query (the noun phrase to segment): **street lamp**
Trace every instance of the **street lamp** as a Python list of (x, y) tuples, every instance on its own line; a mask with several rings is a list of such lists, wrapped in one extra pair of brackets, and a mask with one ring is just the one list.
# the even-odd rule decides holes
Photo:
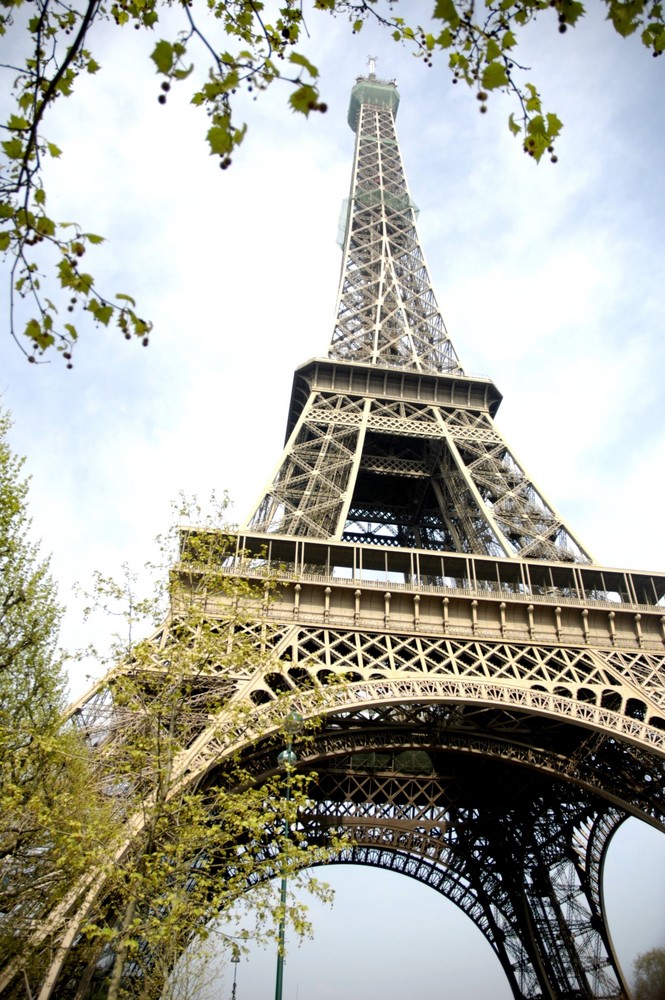
[(237, 968), (240, 961), (240, 954), (237, 946), (234, 946), (233, 955), (231, 959), (231, 963), (234, 964), (234, 973), (232, 991), (232, 1000), (236, 1000), (236, 986)]
[[(277, 763), (286, 768), (286, 787), (285, 802), (289, 804), (291, 797), (291, 771), (297, 761), (297, 757), (292, 747), (293, 739), (304, 728), (304, 719), (292, 708), (285, 720), (283, 725), (287, 738), (286, 748), (278, 754)], [(280, 918), (278, 932), (278, 947), (276, 975), (275, 1000), (282, 1000), (286, 908), (287, 892), (287, 880), (286, 871), (284, 868), (281, 880), (280, 903)], [(288, 805), (284, 817), (284, 836), (288, 841), (289, 835)]]

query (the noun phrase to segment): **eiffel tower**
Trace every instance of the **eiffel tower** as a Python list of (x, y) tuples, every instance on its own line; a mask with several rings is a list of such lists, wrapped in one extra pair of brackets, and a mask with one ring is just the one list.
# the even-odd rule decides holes
[[(416, 210), (408, 189), (394, 123), (400, 99), (394, 82), (377, 79), (373, 65), (352, 89), (348, 121), (357, 139), (350, 192), (344, 213), (343, 258), (334, 329), (328, 356), (306, 362), (295, 371), (283, 455), (245, 526), (228, 541), (221, 572), (266, 588), (267, 596), (250, 627), (265, 651), (265, 669), (237, 674), (231, 699), (264, 714), (285, 694), (304, 717), (319, 717), (322, 723), (300, 755), (298, 767), (316, 774), (310, 812), (301, 819), (317, 837), (342, 827), (351, 837), (335, 861), (387, 869), (416, 879), (454, 902), (483, 931), (517, 1000), (627, 997), (629, 992), (612, 944), (603, 901), (603, 864), (612, 835), (629, 815), (665, 831), (665, 575), (599, 566), (532, 480), (493, 423), (502, 397), (490, 379), (465, 374), (437, 305), (416, 228)], [(226, 753), (217, 719), (202, 728), (178, 766), (192, 783), (216, 769)], [(109, 711), (109, 687), (102, 681), (74, 706), (79, 725), (92, 727)], [(274, 770), (274, 745), (265, 740), (244, 750), (257, 781)], [(170, 628), (168, 621), (153, 639), (156, 670)], [(56, 962), (41, 996), (48, 996), (59, 970)], [(214, 613), (223, 619), (228, 610), (222, 597)]]
[(334, 690), (316, 750), (305, 763), (319, 774), (316, 817), (321, 826), (342, 824), (352, 831), (353, 845), (338, 860), (401, 872), (436, 889), (468, 914), (492, 945), (516, 998), (619, 998), (629, 993), (613, 948), (603, 905), (602, 870), (607, 847), (618, 826), (629, 814), (664, 829), (665, 673), (664, 577), (598, 566), (513, 454), (493, 422), (502, 397), (490, 379), (466, 376), (446, 329), (429, 279), (395, 129), (399, 98), (394, 81), (377, 80), (372, 63), (352, 90), (348, 121), (356, 136), (351, 190), (344, 212), (343, 256), (334, 330), (327, 358), (310, 361), (295, 371), (284, 452), (238, 543), (240, 572), (248, 573), (246, 554), (265, 551), (265, 568), (276, 571), (284, 586), (267, 615), (280, 631), (273, 644), (284, 668), (255, 682), (256, 702), (289, 688), (306, 711), (305, 688), (340, 672), (348, 681), (342, 696)]

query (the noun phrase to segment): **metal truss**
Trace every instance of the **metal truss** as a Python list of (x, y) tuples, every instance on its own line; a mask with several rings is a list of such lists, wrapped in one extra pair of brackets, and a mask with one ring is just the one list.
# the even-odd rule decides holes
[[(312, 742), (299, 752), (300, 766), (317, 774), (310, 811), (301, 817), (310, 838), (323, 840), (330, 827), (348, 832), (352, 841), (336, 861), (390, 867), (444, 894), (473, 919), (495, 951), (516, 998), (620, 998), (625, 988), (606, 927), (602, 896), (602, 867), (611, 832), (629, 814), (665, 830), (665, 731), (663, 727), (665, 654), (633, 649), (510, 641), (457, 635), (454, 622), (447, 637), (420, 629), (402, 633), (385, 618), (382, 590), (365, 585), (362, 604), (373, 596), (373, 629), (357, 623), (341, 629), (323, 621), (293, 622), (292, 605), (276, 597), (256, 606), (254, 620), (239, 622), (233, 608), (219, 601), (209, 612), (219, 619), (219, 668), (211, 658), (208, 674), (198, 680), (198, 708), (187, 725), (188, 734), (173, 777), (203, 787), (224, 780), (225, 762), (238, 754), (257, 782), (274, 771), (274, 745), (286, 696), (305, 717), (321, 720)], [(101, 754), (109, 741), (122, 740), (128, 715), (113, 701), (113, 674), (73, 705), (71, 719)], [(101, 887), (93, 872), (88, 883), (77, 886), (56, 914), (44, 915), (43, 933), (74, 942), (86, 909)], [(189, 621), (175, 614), (152, 636), (152, 661), (142, 660), (140, 676), (150, 690), (167, 671), (173, 642), (188, 642)], [(230, 675), (224, 664), (237, 636), (261, 652), (265, 667), (257, 672), (238, 665)], [(234, 730), (230, 708), (200, 711), (207, 689), (210, 705), (253, 705), (254, 723)], [(140, 827), (140, 818), (129, 819), (126, 845), (118, 847), (118, 859)]]
[[(291, 432), (279, 466), (248, 522), (253, 531), (368, 541), (376, 544), (551, 559), (588, 560), (588, 554), (520, 465), (491, 420), (501, 398), (489, 381), (464, 376), (434, 297), (416, 227), (416, 215), (407, 185), (393, 119), (399, 100), (394, 86), (368, 77), (354, 88), (349, 121), (356, 132), (356, 145), (336, 318), (329, 355), (333, 362), (324, 372), (317, 364), (299, 370), (298, 398), (292, 401)], [(381, 387), (376, 372), (389, 367), (399, 369), (401, 377)], [(349, 393), (347, 363), (360, 374)], [(415, 373), (432, 376), (416, 380)]]
[[(223, 781), (228, 761), (239, 758), (257, 784), (273, 773), (285, 700), (319, 727), (298, 752), (299, 767), (316, 775), (309, 809), (299, 818), (310, 840), (324, 843), (332, 828), (351, 835), (335, 862), (384, 867), (415, 879), (448, 897), (475, 922), (497, 955), (516, 1000), (621, 1000), (629, 994), (606, 927), (602, 876), (607, 847), (618, 824), (631, 815), (665, 832), (665, 576), (598, 566), (509, 449), (493, 422), (501, 397), (489, 379), (464, 375), (443, 323), (429, 281), (395, 131), (396, 89), (371, 74), (353, 89), (349, 120), (357, 136), (335, 328), (328, 358), (310, 361), (295, 372), (285, 450), (244, 531), (214, 539), (215, 566), (193, 562), (185, 535), (171, 616), (146, 645), (139, 672), (131, 662), (118, 666), (151, 692), (166, 674), (172, 646), (195, 637), (187, 612), (198, 594), (219, 635), (219, 653), (195, 679), (197, 706), (186, 723), (173, 780), (205, 789)], [(40, 1000), (49, 996), (101, 881), (94, 871), (54, 912), (36, 917), (36, 935), (55, 944), (53, 966)], [(70, 718), (99, 755), (126, 732), (127, 710), (115, 703), (113, 672), (72, 706)], [(243, 616), (218, 583), (221, 575), (248, 583), (254, 595)], [(128, 817), (126, 841), (117, 848), (119, 861), (141, 827), (142, 817)], [(239, 644), (256, 652), (260, 669), (232, 655)], [(0, 993), (12, 975), (0, 972)]]
[(330, 353), (332, 358), (436, 372), (445, 371), (462, 372), (437, 305), (416, 228), (416, 210), (409, 193), (394, 125), (398, 101), (396, 89), (363, 81), (355, 89), (350, 122), (357, 135), (351, 188), (345, 223), (344, 252), (335, 326)]
[[(359, 396), (320, 390), (317, 369), (300, 376), (309, 383), (309, 397), (299, 414), (278, 467), (248, 524), (252, 531), (366, 542), (382, 545), (569, 561), (588, 561), (588, 554), (514, 457), (487, 410), (410, 401), (409, 382), (400, 383), (392, 397)], [(432, 396), (436, 391), (435, 379), (430, 379)]]
[[(593, 799), (572, 791), (565, 805), (548, 784), (530, 775), (493, 770), (492, 765), (457, 761), (440, 774), (419, 775), (408, 771), (426, 767), (426, 758), (434, 772), (434, 757), (397, 754), (353, 754), (321, 779), (317, 809), (302, 822), (314, 831), (334, 824), (350, 831), (353, 845), (341, 852), (337, 862), (366, 864), (397, 871), (424, 883), (453, 901), (474, 921), (494, 949), (516, 997), (615, 997), (621, 994), (620, 974), (612, 963), (602, 910), (593, 904), (591, 885), (576, 855), (578, 851), (586, 863), (585, 839), (606, 820), (617, 824), (617, 814), (593, 803)], [(552, 995), (551, 968), (556, 968), (556, 993)]]

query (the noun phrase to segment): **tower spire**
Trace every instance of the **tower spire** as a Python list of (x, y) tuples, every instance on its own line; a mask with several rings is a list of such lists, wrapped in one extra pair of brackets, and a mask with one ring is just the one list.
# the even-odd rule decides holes
[(395, 128), (399, 97), (395, 82), (376, 78), (374, 57), (369, 57), (369, 75), (358, 79), (351, 93), (348, 122), (357, 135), (350, 194), (345, 206), (343, 254), (335, 324), (329, 352), (330, 358), (430, 372), (463, 374), (436, 301), (416, 227), (417, 210), (409, 192)]

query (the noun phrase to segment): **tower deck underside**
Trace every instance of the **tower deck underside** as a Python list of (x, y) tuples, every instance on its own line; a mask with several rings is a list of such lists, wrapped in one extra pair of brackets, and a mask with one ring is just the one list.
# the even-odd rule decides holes
[[(432, 712), (429, 720), (423, 707), (401, 705), (391, 715), (385, 708), (381, 726), (368, 708), (325, 721), (324, 730), (299, 766), (317, 772), (309, 810), (300, 819), (310, 841), (324, 843), (330, 830), (344, 831), (351, 839), (332, 862), (377, 867), (412, 878), (451, 900), (475, 923), (496, 954), (515, 998), (616, 998), (624, 996), (621, 972), (613, 964), (610, 934), (605, 921), (601, 879), (603, 861), (610, 839), (625, 815), (594, 792), (572, 785), (565, 787), (542, 772), (492, 756), (489, 742), (476, 735), (456, 739), (463, 721), (452, 713)], [(429, 739), (412, 737), (429, 727)]]

